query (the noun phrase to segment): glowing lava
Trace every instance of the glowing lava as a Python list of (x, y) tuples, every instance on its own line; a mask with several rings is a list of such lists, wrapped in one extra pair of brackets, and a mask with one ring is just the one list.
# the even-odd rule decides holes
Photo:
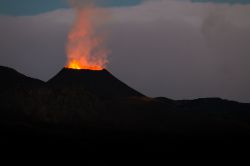
[(83, 66), (76, 61), (73, 60), (71, 61), (70, 62), (66, 67), (72, 69), (76, 69), (80, 70), (81, 69), (96, 70), (101, 70), (105, 69), (101, 66), (92, 66), (94, 65)]
[(68, 61), (67, 62), (66, 68), (77, 69), (101, 70), (103, 70), (108, 61), (107, 60), (107, 56), (108, 52), (104, 45), (104, 37), (96, 32), (95, 29), (99, 28), (102, 22), (99, 17), (102, 15), (101, 9), (97, 8), (92, 5), (90, 5), (83, 7), (76, 7), (76, 18), (72, 28), (68, 35), (68, 40), (66, 49)]

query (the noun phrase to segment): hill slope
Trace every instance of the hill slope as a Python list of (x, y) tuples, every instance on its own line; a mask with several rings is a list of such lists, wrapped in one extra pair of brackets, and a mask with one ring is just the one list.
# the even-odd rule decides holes
[(44, 82), (37, 79), (31, 78), (24, 75), (20, 73), (13, 69), (6, 67), (0, 66), (0, 77), (1, 75), (0, 88), (1, 90), (5, 90), (7, 88), (35, 88), (44, 85)]
[(109, 98), (124, 98), (132, 96), (136, 96), (140, 97), (144, 96), (140, 93), (131, 88), (116, 78), (110, 73), (106, 70), (105, 69), (101, 71), (83, 70), (75, 70), (71, 69), (63, 68), (57, 75), (47, 82), (48, 85), (56, 87), (78, 87), (83, 88), (99, 97), (106, 99)]
[(147, 97), (129, 87), (114, 77), (106, 70), (101, 71), (77, 70), (63, 69), (53, 78), (46, 83), (25, 76), (12, 69), (0, 67), (0, 76), (5, 79), (1, 80), (0, 107), (0, 127), (4, 140), (0, 142), (21, 142), (25, 141), (26, 145), (45, 140), (54, 144), (58, 143), (63, 144), (75, 144), (80, 148), (98, 151), (103, 148), (116, 151), (124, 149), (130, 150), (135, 148), (142, 149), (146, 147), (150, 150), (157, 150), (162, 149), (171, 151), (190, 149), (198, 149), (201, 151), (208, 149), (212, 150), (217, 147), (238, 147), (239, 142), (246, 148), (250, 137), (250, 104), (246, 104), (215, 98), (206, 98), (202, 99), (177, 101), (162, 97), (156, 98)]

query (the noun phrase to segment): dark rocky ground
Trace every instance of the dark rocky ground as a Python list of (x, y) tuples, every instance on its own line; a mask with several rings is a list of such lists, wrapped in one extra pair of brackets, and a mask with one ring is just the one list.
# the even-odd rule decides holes
[(64, 69), (56, 76), (46, 83), (23, 75), (12, 69), (4, 67), (0, 67), (1, 80), (0, 85), (0, 123), (1, 135), (0, 144), (7, 149), (25, 149), (29, 148), (33, 150), (42, 149), (51, 149), (58, 150), (75, 149), (92, 154), (97, 152), (101, 154), (105, 154), (109, 151), (116, 155), (120, 162), (118, 165), (122, 165), (123, 161), (119, 157), (123, 153), (130, 153), (137, 154), (157, 152), (165, 152), (173, 154), (184, 154), (201, 153), (222, 154), (249, 151), (250, 126), (250, 104), (247, 104), (215, 98), (207, 98), (201, 99), (176, 101), (162, 97), (156, 98), (149, 98), (132, 89), (114, 77), (106, 70), (100, 71), (74, 70)]

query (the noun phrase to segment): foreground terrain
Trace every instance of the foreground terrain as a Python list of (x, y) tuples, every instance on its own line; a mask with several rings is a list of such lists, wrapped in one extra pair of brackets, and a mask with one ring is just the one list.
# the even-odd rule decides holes
[(1, 144), (8, 148), (12, 147), (17, 148), (63, 148), (80, 149), (89, 153), (94, 152), (105, 153), (109, 150), (115, 153), (125, 152), (136, 153), (162, 151), (172, 153), (188, 153), (193, 152), (204, 153), (230, 153), (239, 150), (247, 150), (250, 136), (250, 104), (239, 103), (218, 98), (207, 98), (192, 100), (182, 100), (178, 101), (169, 99), (163, 97), (155, 98), (150, 98), (134, 90), (114, 77), (107, 70), (97, 71), (63, 69), (53, 78), (47, 82), (27, 77), (10, 68), (4, 67), (0, 67), (1, 80), (0, 85), (0, 116)]

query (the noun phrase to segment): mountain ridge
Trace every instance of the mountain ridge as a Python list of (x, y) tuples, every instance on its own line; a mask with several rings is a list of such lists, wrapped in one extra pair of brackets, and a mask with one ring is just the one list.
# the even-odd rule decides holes
[(8, 67), (0, 66), (0, 73), (2, 80), (1, 78), (0, 84), (0, 88), (5, 89), (5, 88), (18, 87), (23, 87), (27, 88), (27, 87), (31, 88), (35, 88), (44, 84), (46, 83), (42, 81), (41, 80), (32, 78), (24, 75), (19, 72), (18, 71)]
[[(250, 138), (250, 104), (226, 100), (218, 98), (204, 98), (192, 100), (174, 100), (163, 97), (153, 98), (145, 96), (131, 88), (117, 79), (106, 70), (98, 72), (94, 71), (63, 69), (54, 77), (46, 83), (25, 76), (9, 68), (0, 67), (0, 74), (2, 79), (4, 75), (5, 80), (1, 80), (0, 107), (0, 128), (3, 134), (8, 139), (1, 142), (7, 142), (18, 139), (22, 136), (29, 143), (44, 140), (66, 143), (75, 143), (83, 149), (87, 146), (91, 150), (95, 144), (95, 150), (100, 150), (99, 145), (106, 148), (116, 149), (117, 145), (121, 146), (125, 139), (128, 143), (125, 148), (131, 148), (132, 149), (138, 145), (133, 144), (136, 140), (140, 140), (150, 146), (149, 150), (158, 150), (164, 148), (171, 150), (184, 150), (187, 148), (195, 148), (201, 150), (200, 145), (213, 151), (211, 147), (215, 148), (222, 145), (226, 147), (236, 146), (240, 141), (245, 146)], [(188, 144), (192, 141), (192, 147)], [(106, 140), (110, 140), (107, 145)], [(29, 138), (35, 138), (33, 141)], [(146, 144), (141, 146), (145, 148)], [(158, 145), (156, 149), (155, 144)]]

